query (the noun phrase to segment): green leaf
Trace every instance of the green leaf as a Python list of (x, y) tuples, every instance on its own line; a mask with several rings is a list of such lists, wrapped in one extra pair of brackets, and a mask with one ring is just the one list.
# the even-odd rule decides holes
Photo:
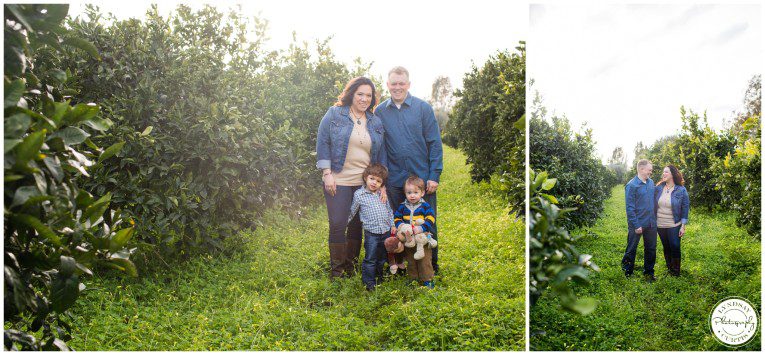
[(41, 194), (36, 186), (23, 186), (16, 189), (10, 208), (17, 206), (22, 205), (30, 198), (36, 196), (40, 196)]
[(124, 247), (131, 238), (134, 232), (134, 227), (128, 227), (130, 228), (125, 228), (118, 231), (111, 237), (109, 249), (110, 251), (114, 252)]
[(60, 271), (53, 280), (50, 297), (51, 303), (51, 309), (57, 312), (62, 313), (73, 305), (79, 295), (79, 279), (77, 275), (64, 276)]
[(64, 115), (62, 122), (69, 125), (74, 125), (83, 121), (89, 120), (95, 117), (98, 113), (100, 109), (98, 105), (91, 103), (87, 104), (78, 104), (76, 105)]
[(65, 18), (68, 13), (69, 8), (69, 4), (47, 4), (41, 6), (48, 11), (46, 13), (47, 17), (45, 22), (56, 25), (60, 24)]
[(557, 198), (555, 196), (547, 194), (541, 193), (539, 193), (540, 196), (544, 198), (551, 203), (555, 204), (559, 204), (559, 202)]
[(24, 113), (18, 113), (6, 118), (4, 124), (4, 137), (12, 139), (22, 137), (29, 127), (32, 122), (31, 118)]
[(48, 169), (53, 177), (57, 182), (61, 182), (64, 177), (64, 172), (62, 168), (59, 160), (57, 156), (51, 157), (50, 156), (43, 159), (44, 164)]
[(96, 47), (90, 42), (84, 39), (77, 37), (68, 37), (62, 41), (62, 44), (83, 50), (89, 54), (93, 57), (100, 61), (101, 58)]
[(99, 163), (115, 155), (121, 151), (126, 142), (122, 141), (114, 144), (109, 147), (102, 152), (98, 159)]
[(21, 98), (24, 92), (25, 88), (25, 82), (21, 79), (17, 79), (12, 82), (5, 82), (4, 87), (5, 93), (4, 95), (5, 109), (16, 106)]
[(109, 267), (122, 271), (126, 273), (133, 278), (138, 276), (137, 270), (133, 262), (127, 259), (115, 257), (104, 263)]
[(13, 15), (29, 32), (33, 32), (34, 30), (30, 23), (32, 22), (31, 19), (28, 19), (23, 12), (23, 5), (19, 4), (8, 4), (4, 6), (6, 10), (10, 11)]
[(107, 194), (102, 197), (95, 202), (87, 208), (83, 215), (83, 218), (93, 223), (99, 219), (105, 212), (109, 205), (111, 197), (111, 192), (107, 192)]
[(39, 235), (51, 241), (55, 245), (61, 247), (62, 243), (58, 235), (53, 232), (49, 227), (44, 224), (37, 218), (29, 215), (23, 214), (12, 214), (11, 221), (25, 226), (32, 229), (36, 230)]
[(91, 205), (93, 203), (93, 199), (91, 194), (86, 191), (82, 189), (80, 189), (77, 196), (76, 197), (75, 201), (77, 205), (77, 207), (81, 209)]
[(75, 259), (71, 257), (62, 255), (60, 258), (60, 265), (59, 272), (62, 276), (67, 277), (73, 275), (76, 269), (76, 264), (77, 264)]
[(108, 119), (93, 118), (83, 121), (84, 122), (82, 123), (94, 129), (102, 132), (108, 130), (113, 124), (113, 122)]
[(91, 135), (81, 129), (76, 127), (69, 126), (52, 134), (51, 137), (59, 137), (63, 139), (65, 145), (73, 145), (80, 144)]
[(562, 305), (569, 310), (577, 313), (582, 315), (586, 315), (594, 311), (598, 305), (598, 301), (593, 298), (580, 298), (573, 302), (566, 304)]
[(555, 186), (557, 182), (557, 178), (554, 178), (550, 179), (546, 179), (542, 184), (541, 188), (543, 191), (547, 191), (551, 189)]
[(4, 154), (6, 154), (9, 152), (20, 143), (22, 142), (22, 139), (4, 139)]
[(43, 129), (43, 130), (29, 134), (16, 148), (16, 166), (21, 167), (25, 167), (29, 161), (37, 156), (44, 141), (47, 130)]
[(141, 136), (145, 136), (149, 135), (152, 131), (153, 130), (153, 126), (147, 126), (144, 131), (139, 135)]

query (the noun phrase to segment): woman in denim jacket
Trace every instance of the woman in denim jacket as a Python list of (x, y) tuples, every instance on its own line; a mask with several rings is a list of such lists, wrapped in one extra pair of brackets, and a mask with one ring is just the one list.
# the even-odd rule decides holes
[(662, 178), (657, 184), (654, 194), (654, 205), (657, 216), (657, 229), (663, 248), (665, 261), (671, 276), (679, 276), (681, 260), (680, 241), (681, 237), (685, 234), (685, 227), (688, 222), (689, 206), (689, 195), (683, 185), (684, 181), (683, 176), (675, 166), (670, 164), (663, 169)]
[[(362, 174), (368, 165), (378, 163), (386, 166), (387, 160), (383, 142), (384, 130), (381, 119), (372, 113), (377, 101), (374, 83), (366, 77), (357, 77), (348, 82), (338, 100), (327, 112), (322, 119), (318, 129), (316, 148), (317, 168), (322, 170), (324, 187), (324, 194), (328, 212), (329, 228), (330, 276), (334, 278), (343, 275), (350, 276), (354, 274), (361, 248), (362, 228), (358, 215), (348, 222), (354, 192), (363, 185)], [(382, 191), (381, 198), (385, 201), (386, 192)]]

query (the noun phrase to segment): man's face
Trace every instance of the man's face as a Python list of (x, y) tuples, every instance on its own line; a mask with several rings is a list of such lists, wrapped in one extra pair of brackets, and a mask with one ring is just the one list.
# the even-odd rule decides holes
[(387, 84), (388, 89), (394, 102), (401, 103), (406, 99), (410, 85), (409, 79), (406, 75), (394, 73), (390, 73)]
[(639, 173), (641, 174), (641, 178), (645, 179), (652, 175), (652, 164), (648, 164), (640, 168), (639, 169)]

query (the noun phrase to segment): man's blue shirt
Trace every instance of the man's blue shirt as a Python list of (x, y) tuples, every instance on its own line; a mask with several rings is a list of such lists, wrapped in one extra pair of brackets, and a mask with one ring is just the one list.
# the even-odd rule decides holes
[(625, 187), (626, 213), (630, 230), (634, 230), (640, 228), (656, 228), (656, 216), (654, 208), (654, 182), (649, 178), (644, 182), (639, 179), (636, 175)]
[(443, 151), (439, 128), (432, 107), (426, 102), (409, 94), (399, 109), (390, 98), (383, 102), (375, 108), (375, 115), (381, 118), (385, 131), (384, 143), (387, 154), (387, 166), (389, 170), (389, 185), (401, 188), (410, 174), (416, 175), (426, 181), (430, 180), (438, 182), (443, 168)]

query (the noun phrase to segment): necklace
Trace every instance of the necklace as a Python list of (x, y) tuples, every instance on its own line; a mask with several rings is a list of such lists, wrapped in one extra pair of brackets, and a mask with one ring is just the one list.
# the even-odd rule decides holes
[(361, 125), (361, 116), (357, 117), (356, 116), (352, 109), (350, 109), (349, 112), (350, 113), (352, 118), (355, 119), (357, 124)]

